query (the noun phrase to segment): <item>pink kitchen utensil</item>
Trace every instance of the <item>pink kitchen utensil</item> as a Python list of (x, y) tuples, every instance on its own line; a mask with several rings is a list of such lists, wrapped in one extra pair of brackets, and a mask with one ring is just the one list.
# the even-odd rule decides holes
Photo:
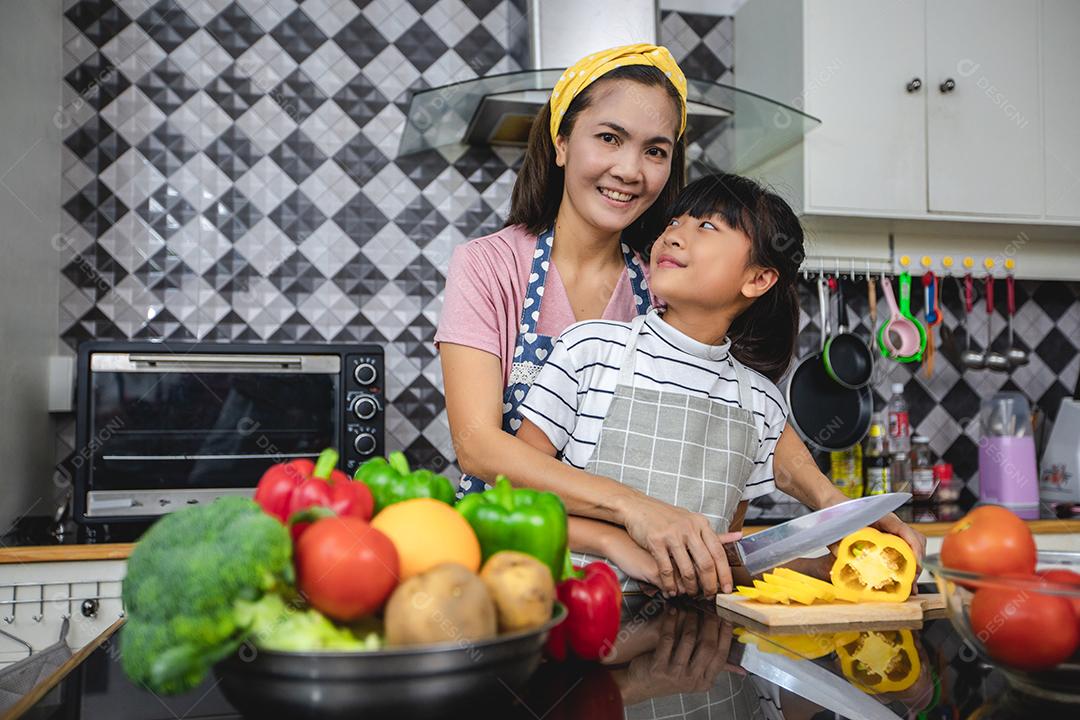
[(884, 277), (881, 284), (890, 313), (889, 317), (880, 326), (877, 333), (879, 348), (885, 358), (894, 360), (913, 357), (920, 353), (922, 342), (922, 334), (914, 322), (902, 315), (895, 298), (891, 281)]

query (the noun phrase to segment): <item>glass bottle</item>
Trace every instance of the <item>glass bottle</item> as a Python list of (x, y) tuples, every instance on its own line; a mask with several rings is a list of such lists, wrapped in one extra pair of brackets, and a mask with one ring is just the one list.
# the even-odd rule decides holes
[(890, 470), (891, 492), (903, 492), (912, 493), (912, 465), (910, 452), (896, 452), (891, 455)]
[(911, 440), (912, 447), (911, 456), (912, 493), (915, 500), (920, 501), (928, 501), (933, 494), (936, 487), (933, 466), (933, 459), (928, 437), (916, 435)]
[(863, 488), (863, 454), (861, 445), (857, 444), (846, 450), (830, 452), (830, 474), (833, 482), (848, 498), (857, 498), (862, 496)]
[(891, 491), (889, 455), (884, 426), (878, 421), (874, 421), (870, 426), (863, 456), (863, 468), (864, 472), (863, 495), (883, 494)]
[(892, 383), (892, 395), (887, 405), (888, 437), (890, 451), (895, 454), (909, 452), (911, 431), (908, 406), (903, 395), (904, 387), (902, 383)]

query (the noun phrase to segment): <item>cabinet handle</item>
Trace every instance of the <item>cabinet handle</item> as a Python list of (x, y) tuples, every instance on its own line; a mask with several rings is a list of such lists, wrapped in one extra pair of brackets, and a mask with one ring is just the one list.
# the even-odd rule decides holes
[(945, 81), (940, 84), (939, 88), (941, 93), (946, 94), (951, 92), (955, 89), (956, 85), (955, 81), (951, 78), (947, 78)]
[(922, 87), (922, 83), (921, 79), (916, 77), (907, 83), (906, 88), (908, 93), (913, 93), (918, 91)]

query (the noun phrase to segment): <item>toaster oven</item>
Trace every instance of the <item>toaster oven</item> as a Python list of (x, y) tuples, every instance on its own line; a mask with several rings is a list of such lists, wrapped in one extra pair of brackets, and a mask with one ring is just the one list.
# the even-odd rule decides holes
[(314, 458), (328, 446), (340, 452), (339, 467), (350, 475), (365, 459), (384, 452), (384, 354), (380, 345), (230, 344), (92, 341), (81, 344), (78, 351), (74, 515), (80, 523), (144, 521), (186, 506), (208, 502), (225, 495), (252, 495), (259, 478), (271, 464), (301, 458)]

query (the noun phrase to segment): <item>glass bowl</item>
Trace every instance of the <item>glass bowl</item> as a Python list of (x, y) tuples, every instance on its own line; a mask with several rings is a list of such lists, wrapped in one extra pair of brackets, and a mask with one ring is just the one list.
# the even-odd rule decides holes
[[(1038, 647), (1026, 643), (1048, 643), (1052, 639), (1038, 634), (1040, 630), (1023, 617), (1039, 606), (1021, 607), (1024, 602), (1050, 596), (1060, 596), (1072, 601), (1074, 608), (1080, 607), (1080, 586), (1049, 585), (1039, 578), (1020, 578), (961, 571), (942, 566), (939, 554), (925, 557), (924, 565), (931, 573), (943, 597), (950, 621), (968, 646), (960, 651), (969, 654), (968, 660), (978, 658), (1002, 672), (1008, 682), (1021, 692), (1058, 701), (1080, 703), (1080, 649), (1075, 650), (1072, 656), (1050, 667), (1034, 670), (1017, 667), (1017, 657), (1024, 655), (1024, 648)], [(1012, 593), (1006, 602), (996, 603), (997, 612), (987, 614), (988, 620), (973, 628), (971, 606), (976, 593), (983, 588), (997, 588)], [(1059, 568), (1080, 572), (1080, 552), (1056, 551), (1039, 551), (1037, 555), (1037, 571)], [(1012, 642), (1003, 650), (1001, 640), (1007, 635), (1018, 636), (1025, 642)], [(997, 649), (992, 651), (988, 644), (999, 629), (1004, 634), (998, 638)], [(1014, 624), (1026, 622), (1031, 628), (1030, 632)], [(1073, 619), (1080, 627), (1080, 618), (1074, 614)], [(1007, 623), (1014, 623), (1012, 628), (1003, 631)]]

